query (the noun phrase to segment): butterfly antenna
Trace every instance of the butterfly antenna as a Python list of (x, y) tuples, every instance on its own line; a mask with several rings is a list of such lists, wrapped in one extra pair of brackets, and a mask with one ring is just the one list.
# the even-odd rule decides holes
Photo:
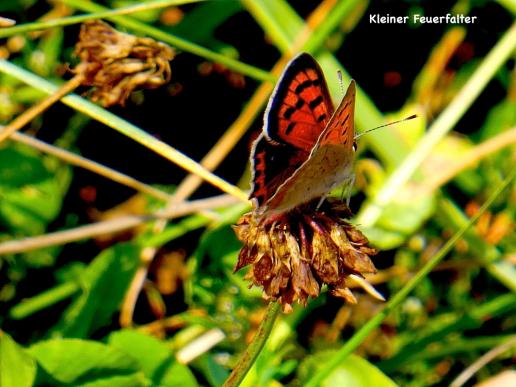
[(417, 115), (415, 114), (408, 117), (395, 121), (367, 130), (362, 132), (355, 136), (355, 140), (365, 134), (378, 129), (396, 124), (410, 120), (411, 120), (417, 117)]
[(337, 70), (337, 74), (339, 82), (341, 93), (341, 95), (343, 95), (345, 94), (344, 90), (343, 77), (342, 72), (341, 70)]

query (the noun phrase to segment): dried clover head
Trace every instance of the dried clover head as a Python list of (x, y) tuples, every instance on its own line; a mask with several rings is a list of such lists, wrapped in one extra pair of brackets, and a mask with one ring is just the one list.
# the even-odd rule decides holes
[(123, 104), (133, 90), (137, 88), (156, 88), (168, 82), (171, 77), (170, 61), (174, 58), (174, 50), (166, 45), (149, 38), (144, 38), (120, 32), (100, 20), (91, 20), (82, 24), (78, 42), (75, 47), (74, 54), (80, 58), (80, 63), (72, 70), (76, 74), (81, 75), (84, 79), (81, 84), (94, 87), (91, 93), (91, 100), (100, 102), (105, 107), (117, 104)]
[(245, 244), (240, 252), (235, 272), (246, 266), (251, 265), (246, 277), (252, 284), (263, 287), (264, 298), (281, 302), (284, 311), (290, 311), (293, 301), (305, 305), (309, 296), (315, 298), (319, 295), (322, 284), (327, 284), (332, 294), (342, 298), (351, 303), (356, 303), (356, 299), (350, 289), (351, 282), (359, 281), (366, 290), (379, 299), (384, 299), (374, 289), (363, 280), (364, 274), (377, 272), (369, 256), (375, 255), (377, 251), (368, 245), (368, 240), (359, 230), (346, 220), (351, 214), (347, 206), (341, 201), (334, 199), (328, 200), (319, 208), (318, 199), (307, 204), (298, 207), (287, 213), (265, 219), (261, 218), (254, 211), (243, 215), (234, 228), (238, 239)]

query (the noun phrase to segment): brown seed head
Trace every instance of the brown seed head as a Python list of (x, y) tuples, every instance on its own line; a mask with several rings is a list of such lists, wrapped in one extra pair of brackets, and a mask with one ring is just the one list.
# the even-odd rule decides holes
[(95, 87), (91, 93), (91, 100), (100, 102), (104, 106), (110, 106), (114, 104), (123, 104), (133, 90), (137, 88), (156, 88), (168, 82), (171, 76), (169, 61), (174, 58), (174, 50), (166, 45), (149, 38), (143, 38), (120, 32), (98, 19), (84, 22), (80, 29), (79, 41), (75, 47), (74, 54), (80, 58), (80, 62), (73, 70), (75, 74), (81, 74), (84, 78), (83, 85)]
[(239, 270), (245, 266), (251, 265), (245, 277), (254, 284), (262, 287), (266, 299), (276, 300), (282, 304), (284, 311), (290, 311), (293, 301), (305, 305), (309, 296), (313, 298), (318, 297), (322, 284), (328, 284), (330, 293), (354, 304), (356, 300), (349, 287), (350, 276), (356, 278), (368, 273), (374, 273), (376, 270), (369, 256), (376, 254), (376, 250), (368, 246), (368, 240), (363, 234), (345, 219), (350, 216), (350, 212), (343, 202), (336, 200), (327, 201), (318, 209), (316, 200), (279, 216), (275, 216), (274, 220), (261, 218), (254, 212), (243, 215), (234, 228), (238, 239), (245, 244), (240, 252), (235, 271)]

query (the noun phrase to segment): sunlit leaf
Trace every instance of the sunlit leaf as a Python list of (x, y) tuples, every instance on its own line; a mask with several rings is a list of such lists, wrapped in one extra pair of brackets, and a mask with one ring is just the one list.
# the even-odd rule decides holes
[(28, 387), (32, 386), (36, 376), (36, 363), (34, 359), (7, 334), (1, 331), (0, 332), (0, 386), (5, 387)]
[(29, 353), (34, 356), (38, 363), (49, 376), (61, 383), (72, 386), (133, 386), (137, 387), (149, 385), (136, 360), (122, 351), (98, 342), (74, 339), (57, 339), (40, 342), (34, 345), (29, 349)]
[(146, 377), (152, 380), (153, 384), (165, 387), (178, 386), (196, 386), (198, 385), (194, 376), (187, 366), (177, 362), (170, 349), (165, 343), (155, 338), (136, 331), (126, 330), (111, 333), (108, 341), (110, 345), (123, 351), (137, 360)]

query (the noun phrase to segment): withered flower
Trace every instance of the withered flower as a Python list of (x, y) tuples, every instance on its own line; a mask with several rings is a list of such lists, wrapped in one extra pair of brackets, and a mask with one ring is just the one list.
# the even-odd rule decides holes
[(263, 287), (264, 298), (280, 302), (285, 312), (292, 310), (291, 303), (296, 302), (306, 306), (308, 297), (317, 298), (323, 284), (327, 284), (331, 293), (335, 296), (340, 297), (351, 303), (357, 302), (349, 287), (352, 282), (357, 282), (376, 298), (383, 299), (363, 278), (364, 274), (377, 272), (370, 258), (378, 252), (368, 245), (368, 240), (361, 232), (345, 219), (350, 217), (351, 213), (347, 206), (341, 201), (336, 199), (328, 199), (318, 208), (318, 199), (298, 207), (287, 213), (263, 219), (253, 211), (243, 215), (234, 227), (237, 237), (244, 245), (240, 252), (235, 272), (246, 266), (252, 265), (244, 278), (251, 280), (252, 284)]
[(82, 85), (95, 86), (90, 95), (93, 101), (99, 101), (104, 106), (110, 106), (114, 104), (123, 104), (133, 90), (137, 88), (156, 88), (168, 82), (172, 76), (169, 62), (174, 56), (174, 50), (166, 45), (149, 38), (140, 37), (120, 32), (100, 20), (91, 20), (82, 24), (78, 42), (75, 47), (74, 54), (80, 58), (80, 63), (73, 69), (74, 73), (83, 77)]

